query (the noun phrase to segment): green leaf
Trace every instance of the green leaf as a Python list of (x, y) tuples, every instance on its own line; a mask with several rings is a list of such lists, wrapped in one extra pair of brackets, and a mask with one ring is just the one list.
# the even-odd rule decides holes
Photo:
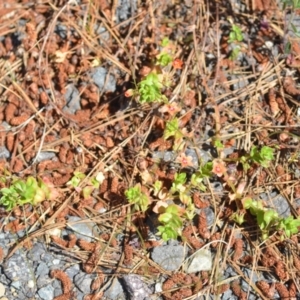
[(134, 204), (134, 208), (137, 210), (146, 211), (148, 208), (150, 204), (150, 201), (147, 195), (142, 192), (140, 186), (138, 185), (134, 186), (136, 187), (132, 187), (125, 191), (125, 195), (129, 202), (129, 203)]
[(177, 239), (178, 235), (179, 235), (177, 231), (173, 228), (168, 226), (158, 226), (158, 230), (160, 235), (161, 235), (163, 240), (166, 241), (167, 241), (171, 239)]
[(163, 186), (163, 182), (158, 180), (157, 179), (153, 185), (154, 193), (156, 194), (161, 190)]
[(165, 67), (172, 62), (173, 59), (172, 58), (168, 53), (162, 53), (158, 55), (157, 60), (157, 64), (162, 65), (160, 66)]
[(267, 227), (271, 224), (275, 222), (278, 218), (278, 213), (276, 211), (272, 210), (268, 210), (264, 212), (264, 216), (263, 217), (266, 227)]
[(202, 176), (202, 177), (206, 177), (208, 178), (212, 176), (213, 163), (211, 162), (207, 162), (204, 166), (200, 167), (199, 171)]
[(179, 130), (179, 120), (176, 118), (171, 119), (173, 120), (167, 121), (165, 130), (164, 131), (164, 139), (167, 139), (172, 136), (175, 136), (176, 134)]
[(158, 219), (159, 221), (163, 223), (167, 223), (171, 221), (170, 220), (172, 219), (172, 214), (167, 212), (166, 212), (162, 214), (161, 214)]
[(161, 43), (162, 47), (166, 47), (169, 43), (170, 42), (168, 38), (166, 37), (163, 38)]

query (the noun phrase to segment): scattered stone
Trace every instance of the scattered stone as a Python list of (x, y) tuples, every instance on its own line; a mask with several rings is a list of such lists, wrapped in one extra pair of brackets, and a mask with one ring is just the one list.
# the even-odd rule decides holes
[(143, 300), (147, 297), (152, 293), (151, 291), (143, 281), (139, 275), (132, 274), (128, 274), (128, 275), (123, 276), (124, 286), (125, 284), (126, 290), (127, 291), (131, 298), (129, 299), (134, 300)]
[(184, 247), (181, 245), (176, 245), (168, 244), (170, 245), (166, 245), (155, 247), (152, 252), (151, 255), (152, 260), (163, 268), (168, 271), (174, 271), (178, 269), (181, 265), (184, 259), (185, 254), (184, 251)]
[(119, 23), (129, 19), (136, 10), (137, 8), (137, 1), (135, 0), (119, 0), (118, 3), (118, 5), (116, 11), (116, 15), (117, 23)]
[(39, 242), (38, 242), (33, 245), (33, 246), (29, 251), (27, 254), (27, 258), (32, 261), (35, 262), (35, 261), (39, 261), (41, 260), (41, 256), (46, 253), (47, 249), (46, 249), (45, 245)]
[(6, 159), (10, 158), (10, 154), (11, 155), (7, 148), (4, 146), (0, 146), (0, 158), (2, 158)]
[(91, 289), (91, 284), (94, 279), (95, 279), (96, 275), (94, 274), (88, 274), (81, 272), (74, 276), (74, 283), (77, 288), (82, 292), (85, 294), (88, 294), (92, 292)]
[(125, 300), (126, 298), (124, 294), (123, 288), (118, 279), (116, 278), (115, 277), (112, 281), (111, 285), (108, 288), (104, 293), (104, 296), (112, 300), (116, 299)]
[(90, 75), (94, 83), (97, 85), (101, 92), (114, 92), (116, 89), (116, 81), (115, 77), (111, 74), (110, 73), (108, 79), (106, 79), (107, 73), (108, 73), (106, 69), (102, 67), (95, 67), (90, 73)]
[(36, 163), (41, 162), (45, 160), (49, 160), (55, 157), (57, 155), (53, 152), (46, 151), (44, 152), (39, 152), (36, 158), (35, 157), (35, 161), (38, 162)]
[(6, 276), (8, 278), (12, 281), (20, 281), (24, 284), (25, 284), (29, 281), (28, 280), (32, 279), (32, 270), (33, 268), (32, 261), (27, 260), (26, 257), (25, 253), (22, 251), (17, 251), (9, 258), (3, 263), (3, 272)]
[(38, 294), (41, 299), (44, 300), (52, 300), (54, 297), (54, 287), (50, 284), (48, 285), (43, 287), (38, 290)]
[(65, 272), (72, 281), (74, 277), (74, 276), (80, 272), (80, 268), (78, 264), (75, 264), (65, 270)]
[(212, 226), (214, 224), (215, 220), (215, 214), (212, 208), (210, 207), (205, 207), (207, 208), (203, 208), (201, 211), (203, 210), (205, 214), (207, 223), (208, 226)]
[(291, 213), (288, 201), (280, 194), (279, 194), (275, 191), (269, 194), (265, 193), (260, 194), (260, 198), (266, 202), (267, 202), (269, 206), (277, 211), (280, 217), (284, 217), (285, 218), (291, 215)]
[(202, 250), (199, 250), (188, 259), (186, 264), (184, 268), (186, 273), (195, 273), (201, 271), (210, 271), (212, 268), (212, 256), (210, 251), (205, 249), (200, 249)]
[(67, 104), (63, 107), (63, 111), (70, 114), (75, 114), (77, 110), (80, 110), (81, 108), (80, 99), (80, 95), (78, 90), (73, 84), (69, 84), (66, 88), (66, 92), (64, 96)]
[(89, 242), (91, 242), (93, 238), (95, 235), (94, 228), (96, 232), (96, 224), (91, 222), (80, 223), (69, 225), (69, 223), (74, 223), (74, 222), (82, 220), (81, 218), (74, 216), (70, 216), (68, 219), (67, 227), (66, 231), (71, 234), (75, 234), (77, 237), (78, 238), (83, 239)]

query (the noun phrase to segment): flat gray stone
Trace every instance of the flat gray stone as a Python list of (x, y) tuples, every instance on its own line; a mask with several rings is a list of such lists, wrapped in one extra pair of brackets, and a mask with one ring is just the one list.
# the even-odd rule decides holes
[(92, 292), (91, 289), (91, 285), (92, 281), (97, 277), (93, 274), (86, 274), (82, 272), (81, 272), (76, 275), (75, 276), (73, 280), (75, 285), (79, 290), (85, 294), (88, 294)]
[(194, 273), (202, 271), (210, 271), (212, 268), (212, 256), (210, 251), (206, 249), (203, 249), (199, 250), (189, 258), (184, 268), (186, 273), (191, 274), (189, 273)]
[(50, 284), (46, 286), (39, 289), (38, 292), (39, 297), (43, 300), (52, 300), (54, 297), (54, 287)]
[(63, 111), (67, 113), (74, 114), (76, 113), (76, 111), (81, 109), (80, 98), (80, 94), (78, 90), (73, 84), (69, 84), (66, 89), (66, 92), (64, 96), (66, 101), (66, 105), (63, 107)]
[[(77, 238), (83, 239), (89, 242), (91, 242), (94, 236), (95, 236), (94, 232), (94, 228), (96, 228), (96, 224), (92, 222), (84, 222), (86, 223), (70, 224), (72, 225), (67, 224), (67, 229), (65, 230), (69, 233), (74, 234), (78, 237)], [(70, 216), (68, 219), (68, 223), (79, 221), (81, 220), (81, 218), (74, 216)]]
[(119, 299), (123, 299), (125, 300), (126, 298), (124, 294), (123, 288), (118, 279), (116, 278), (114, 278), (111, 284), (108, 288), (104, 293), (104, 296), (110, 299), (110, 300)]
[(109, 92), (114, 92), (116, 89), (116, 81), (115, 77), (111, 74), (109, 74), (109, 76), (106, 80), (107, 73), (108, 73), (106, 69), (102, 67), (95, 67), (90, 73), (91, 78), (93, 82), (97, 85), (100, 90), (100, 91)]
[(131, 300), (144, 300), (151, 295), (151, 291), (143, 281), (139, 275), (131, 274), (130, 274), (123, 276), (123, 278), (124, 284), (126, 288), (126, 292), (128, 292)]
[(170, 271), (174, 271), (178, 269), (181, 265), (184, 259), (185, 254), (184, 251), (184, 247), (181, 245), (162, 245), (164, 246), (159, 246), (154, 248), (151, 254), (151, 256), (152, 260), (158, 264), (163, 268), (166, 270)]

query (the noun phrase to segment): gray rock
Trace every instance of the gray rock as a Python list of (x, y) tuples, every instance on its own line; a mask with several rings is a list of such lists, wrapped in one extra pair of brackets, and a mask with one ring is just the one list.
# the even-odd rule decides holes
[(231, 266), (229, 266), (225, 269), (224, 273), (224, 277), (226, 278), (233, 277), (237, 275), (238, 275), (235, 271)]
[(76, 265), (73, 265), (65, 270), (65, 272), (72, 281), (74, 277), (74, 276), (80, 272), (80, 268), (78, 264), (74, 264)]
[(26, 283), (31, 279), (35, 279), (32, 276), (33, 265), (31, 261), (27, 260), (26, 257), (25, 253), (22, 251), (18, 251), (14, 254), (3, 263), (3, 272), (6, 276), (8, 278), (12, 281), (20, 281), (24, 284), (28, 284)]
[(176, 155), (174, 151), (154, 151), (152, 155), (152, 158), (155, 160), (159, 160), (161, 159), (165, 161), (166, 162), (175, 161), (176, 157)]
[(36, 269), (36, 273), (35, 273), (37, 277), (40, 276), (44, 276), (48, 274), (49, 274), (49, 268), (45, 262), (40, 262), (37, 268)]
[(63, 40), (67, 38), (68, 30), (67, 26), (63, 24), (59, 23), (56, 26), (55, 30), (55, 34), (56, 32)]
[(54, 280), (47, 275), (41, 275), (43, 276), (39, 276), (37, 279), (36, 284), (38, 289), (42, 288), (43, 287), (52, 283), (53, 281)]
[(210, 271), (212, 268), (212, 256), (210, 251), (206, 249), (202, 249), (200, 250), (199, 250), (188, 259), (186, 264), (184, 268), (186, 273), (190, 274), (191, 273), (195, 273), (201, 271)]
[(137, 8), (137, 1), (135, 0), (119, 0), (118, 3), (118, 5), (116, 11), (116, 17), (117, 23), (119, 23), (128, 19), (129, 19), (136, 10)]
[(207, 208), (203, 208), (201, 211), (203, 210), (206, 216), (207, 224), (208, 226), (212, 226), (214, 224), (215, 220), (215, 214), (212, 208), (210, 207), (205, 207)]
[(123, 277), (124, 284), (126, 288), (126, 290), (129, 294), (131, 300), (144, 300), (145, 298), (150, 296), (152, 292), (142, 280), (140, 276), (138, 275), (132, 274), (128, 274)]
[(219, 193), (223, 191), (223, 186), (221, 182), (212, 182), (211, 185), (214, 191)]
[(110, 37), (110, 35), (108, 31), (105, 27), (101, 26), (100, 26), (97, 24), (95, 24), (94, 27), (94, 29), (99, 38), (98, 41), (99, 39), (99, 44), (102, 45), (103, 43), (103, 41), (108, 41)]
[(166, 270), (170, 271), (174, 271), (178, 269), (181, 265), (184, 259), (185, 254), (184, 251), (184, 247), (181, 245), (162, 245), (164, 246), (159, 246), (154, 248), (151, 254), (151, 256), (152, 260), (158, 264), (163, 268)]
[(42, 152), (38, 153), (38, 154), (35, 160), (37, 161), (35, 162), (41, 162), (45, 160), (49, 160), (55, 157), (57, 155), (53, 152), (45, 151), (46, 152)]
[(243, 76), (238, 76), (231, 74), (231, 79), (234, 83), (232, 84), (233, 90), (237, 91), (238, 90), (242, 89), (249, 85), (249, 81)]
[(54, 297), (57, 297), (63, 294), (62, 288), (55, 288), (54, 291)]
[(18, 290), (19, 290), (22, 285), (22, 284), (20, 280), (16, 280), (11, 282), (10, 287), (12, 287)]
[(236, 300), (238, 299), (237, 296), (233, 295), (233, 293), (231, 289), (229, 289), (223, 293), (221, 297), (221, 300)]
[(110, 73), (108, 79), (106, 79), (107, 74), (107, 70), (105, 68), (101, 67), (95, 67), (90, 73), (91, 78), (93, 82), (97, 85), (100, 90), (101, 91), (108, 92), (106, 91), (114, 92), (116, 89), (116, 81), (115, 77), (111, 74)]
[(267, 202), (269, 206), (277, 211), (280, 217), (287, 217), (291, 215), (291, 213), (288, 201), (281, 195), (276, 192), (273, 192), (269, 194), (265, 193), (260, 194), (260, 198), (266, 202)]
[(81, 272), (74, 276), (74, 283), (77, 288), (82, 292), (85, 294), (88, 294), (92, 292), (91, 289), (91, 284), (93, 280), (94, 280), (96, 276), (93, 274), (86, 274), (82, 272)]
[(74, 216), (70, 216), (68, 219), (67, 232), (73, 234), (75, 234), (78, 238), (83, 239), (89, 242), (93, 240), (91, 239), (97, 234), (96, 229), (97, 231), (96, 225), (95, 223), (89, 222), (75, 224), (69, 225), (69, 223), (79, 221), (81, 220), (81, 218)]
[(104, 293), (104, 296), (112, 300), (117, 299), (126, 299), (122, 286), (117, 278), (114, 278), (111, 284)]
[(44, 262), (49, 266), (53, 265), (52, 264), (52, 262), (54, 258), (52, 254), (46, 252), (42, 254), (41, 253), (40, 259)]
[(4, 146), (0, 146), (0, 158), (2, 158), (6, 159), (10, 158), (10, 154), (11, 155), (8, 149)]
[(63, 111), (67, 113), (74, 114), (76, 111), (81, 109), (80, 98), (80, 94), (78, 90), (73, 84), (69, 84), (66, 89), (66, 92), (64, 96), (67, 104), (64, 106)]
[(49, 284), (49, 285), (46, 286), (39, 289), (38, 292), (38, 296), (43, 300), (52, 300), (54, 297), (54, 290), (53, 286)]
[(45, 245), (39, 242), (37, 243), (35, 243), (32, 248), (31, 248), (27, 254), (27, 258), (32, 261), (39, 261), (41, 260), (41, 256), (46, 253), (47, 249), (46, 251)]

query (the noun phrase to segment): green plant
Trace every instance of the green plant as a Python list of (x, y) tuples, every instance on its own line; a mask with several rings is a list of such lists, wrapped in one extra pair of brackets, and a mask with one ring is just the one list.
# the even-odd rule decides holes
[(249, 155), (242, 156), (240, 159), (240, 163), (241, 162), (245, 171), (250, 168), (250, 162), (254, 162), (263, 167), (267, 168), (272, 160), (274, 159), (274, 149), (270, 147), (266, 146), (263, 146), (260, 150), (255, 146), (253, 146), (250, 151)]
[(243, 36), (242, 31), (240, 27), (234, 24), (232, 24), (231, 30), (229, 34), (229, 36), (228, 43), (232, 44), (236, 44), (233, 48), (230, 54), (230, 59), (233, 60), (237, 59), (238, 56), (240, 52), (241, 48), (239, 44), (239, 43), (243, 41)]
[(181, 218), (180, 217), (180, 210), (178, 206), (173, 204), (169, 205), (159, 217), (158, 219), (161, 223), (162, 225), (158, 227), (159, 234), (163, 237), (161, 238), (166, 241), (170, 239), (177, 239), (177, 237), (181, 235), (181, 231), (183, 223)]
[(239, 42), (243, 41), (243, 36), (242, 31), (240, 27), (234, 24), (232, 24), (232, 27), (229, 35), (229, 39), (228, 42), (230, 43)]
[(161, 94), (161, 90), (163, 87), (162, 81), (158, 74), (151, 72), (140, 82), (138, 84), (138, 93), (140, 97), (139, 100), (140, 103), (147, 103), (165, 101), (167, 100), (165, 96)]
[(125, 96), (128, 97), (134, 96), (138, 97), (140, 103), (165, 102), (167, 102), (167, 98), (162, 93), (164, 87), (168, 87), (171, 83), (172, 79), (172, 75), (170, 75), (170, 68), (167, 67), (174, 61), (173, 56), (175, 52), (175, 46), (168, 38), (164, 38), (161, 43), (162, 48), (160, 52), (156, 57), (151, 67), (151, 71), (136, 85), (136, 89), (130, 89), (125, 92)]
[(299, 232), (298, 227), (300, 227), (300, 219), (298, 218), (296, 219), (295, 220), (293, 216), (288, 216), (290, 217), (280, 219), (278, 224), (277, 226), (277, 230), (282, 230), (289, 239), (293, 234), (297, 234)]
[(294, 10), (300, 8), (300, 0), (282, 0), (283, 5), (283, 9), (287, 9), (285, 8), (290, 7)]
[(132, 187), (128, 189), (125, 191), (125, 195), (130, 204), (134, 204), (134, 208), (137, 210), (142, 210), (140, 211), (145, 212), (148, 208), (150, 204), (150, 201), (148, 196), (143, 192), (142, 193), (141, 187), (138, 183), (135, 187)]
[(273, 209), (269, 209), (264, 207), (261, 201), (256, 201), (250, 198), (243, 199), (243, 205), (245, 209), (249, 210), (252, 215), (256, 217), (257, 223), (262, 233), (262, 237), (265, 241), (270, 235), (270, 231), (274, 230), (283, 232), (286, 237), (290, 238), (292, 234), (298, 233), (298, 228), (300, 225), (300, 219), (294, 219), (293, 215), (287, 218), (279, 217), (278, 213)]
[(204, 179), (207, 178), (207, 179), (211, 177), (212, 175), (213, 164), (212, 162), (208, 162), (202, 166), (200, 166), (198, 170), (191, 176), (191, 185), (196, 188), (198, 188), (203, 191), (207, 190), (206, 189), (206, 187), (203, 183)]
[(47, 199), (51, 199), (51, 188), (44, 182), (40, 179), (36, 179), (31, 176), (25, 181), (18, 179), (13, 181), (13, 182), (9, 188), (2, 188), (0, 192), (1, 193), (0, 204), (4, 206), (8, 212), (17, 206), (27, 204), (35, 205)]
[(88, 199), (91, 195), (94, 190), (98, 188), (103, 181), (104, 180), (104, 176), (102, 172), (99, 172), (96, 176), (89, 179), (86, 183), (84, 187), (80, 188), (79, 186), (83, 180), (83, 179), (87, 178), (85, 174), (81, 172), (75, 171), (73, 176), (70, 181), (67, 182), (67, 185), (74, 187), (77, 192), (82, 194), (82, 195), (84, 199)]

